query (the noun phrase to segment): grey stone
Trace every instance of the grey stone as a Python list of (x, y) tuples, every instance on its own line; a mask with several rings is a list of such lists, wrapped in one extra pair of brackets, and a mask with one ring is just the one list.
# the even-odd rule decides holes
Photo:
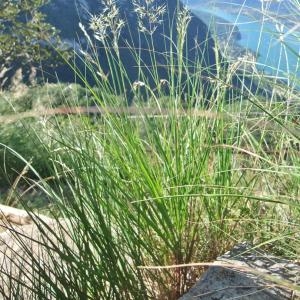
[(259, 260), (255, 261), (254, 264), (258, 267), (263, 267), (265, 265), (263, 261)]
[(254, 300), (293, 300), (300, 299), (300, 294), (292, 290), (291, 287), (299, 286), (300, 280), (300, 265), (296, 263), (283, 259), (269, 255), (256, 249), (252, 250), (250, 245), (244, 243), (238, 245), (215, 261), (214, 265), (210, 266), (206, 272), (198, 282), (191, 288), (189, 292), (182, 296), (179, 300), (227, 300), (231, 299)]

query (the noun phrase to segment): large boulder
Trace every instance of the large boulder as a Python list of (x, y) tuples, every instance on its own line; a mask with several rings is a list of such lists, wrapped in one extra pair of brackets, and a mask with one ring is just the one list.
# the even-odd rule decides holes
[(248, 243), (243, 243), (236, 246), (230, 251), (218, 258), (202, 277), (180, 300), (223, 300), (227, 299), (256, 300), (292, 300), (300, 299), (300, 294), (294, 290), (299, 286), (300, 266), (299, 264), (288, 260), (273, 256), (258, 249), (253, 249)]

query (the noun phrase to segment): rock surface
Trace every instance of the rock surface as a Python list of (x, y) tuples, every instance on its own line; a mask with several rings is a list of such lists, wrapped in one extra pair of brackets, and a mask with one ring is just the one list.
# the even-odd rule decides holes
[(296, 287), (299, 287), (300, 281), (300, 265), (290, 261), (272, 256), (258, 250), (252, 250), (248, 244), (244, 243), (237, 246), (217, 259), (216, 266), (211, 266), (198, 282), (190, 289), (191, 290), (179, 299), (182, 300), (222, 300), (229, 299), (256, 300), (293, 300), (300, 299), (300, 293), (292, 290)]
[[(64, 246), (66, 244), (73, 250), (75, 246), (69, 234), (68, 224), (62, 220), (58, 223), (56, 220), (46, 217), (39, 216), (36, 220), (26, 217), (26, 211), (22, 216), (13, 214), (10, 214), (9, 218), (6, 217), (1, 219), (1, 227), (8, 229), (0, 233), (0, 299), (37, 299), (35, 295), (39, 295), (40, 299), (57, 299), (51, 291), (37, 290), (39, 286), (36, 282), (41, 282), (46, 278), (54, 278), (53, 270), (56, 270), (57, 274), (61, 274), (66, 268), (59, 257), (58, 250), (50, 253), (49, 249), (54, 248), (61, 250), (66, 249)], [(37, 226), (37, 224), (47, 232), (47, 238), (45, 238)], [(40, 278), (39, 269), (44, 269), (44, 279)], [(16, 223), (10, 221), (17, 221)]]

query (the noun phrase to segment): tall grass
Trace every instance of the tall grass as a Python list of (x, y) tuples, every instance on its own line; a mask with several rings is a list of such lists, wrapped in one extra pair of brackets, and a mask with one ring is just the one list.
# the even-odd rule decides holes
[[(34, 236), (28, 238), (11, 230), (20, 250), (8, 243), (6, 251), (12, 269), (3, 267), (1, 293), (8, 299), (176, 299), (192, 285), (203, 270), (196, 268), (176, 268), (159, 270), (143, 269), (142, 266), (162, 266), (211, 261), (237, 243), (246, 239), (258, 246), (263, 246), (278, 254), (294, 259), (299, 259), (299, 150), (295, 145), (300, 141), (295, 122), (296, 113), (284, 102), (275, 101), (277, 95), (272, 91), (267, 102), (258, 89), (252, 90), (246, 80), (262, 88), (281, 87), (299, 103), (299, 95), (290, 84), (284, 85), (259, 73), (250, 73), (248, 68), (237, 68), (232, 62), (226, 70), (220, 55), (212, 78), (199, 59), (192, 68), (185, 55), (184, 33), (190, 19), (186, 10), (179, 10), (177, 17), (178, 39), (174, 40), (170, 52), (164, 53), (169, 81), (160, 78), (156, 55), (151, 50), (154, 41), (152, 31), (159, 19), (145, 25), (140, 19), (140, 34), (146, 37), (153, 66), (144, 66), (137, 49), (128, 42), (128, 48), (135, 58), (139, 73), (138, 81), (132, 83), (121, 62), (117, 59), (119, 54), (118, 39), (123, 23), (114, 2), (106, 0), (107, 9), (102, 16), (92, 18), (92, 27), (96, 37), (104, 46), (111, 72), (111, 79), (106, 81), (97, 52), (97, 47), (83, 26), (93, 54), (85, 53), (86, 65), (97, 81), (97, 93), (86, 81), (86, 87), (102, 108), (128, 106), (127, 88), (131, 84), (138, 113), (134, 116), (106, 113), (93, 124), (79, 115), (76, 122), (71, 117), (64, 120), (68, 127), (62, 126), (59, 118), (51, 120), (51, 128), (55, 127), (48, 136), (53, 142), (43, 146), (51, 164), (53, 182), (41, 177), (32, 165), (28, 164), (36, 179), (31, 183), (46, 194), (52, 204), (48, 213), (55, 219), (55, 223), (47, 223), (31, 212), (37, 231)], [(203, 71), (210, 83), (210, 88), (204, 87), (200, 75)], [(102, 35), (105, 29), (112, 32), (112, 44)], [(162, 113), (145, 114), (143, 109), (147, 106)], [(14, 149), (6, 147), (7, 151), (24, 161)], [(144, 8), (140, 2), (134, 1), (137, 12)], [(241, 81), (238, 88), (232, 84), (236, 78)], [(150, 14), (153, 1), (146, 1)], [(184, 102), (182, 96), (182, 87), (187, 88)], [(162, 84), (167, 84), (169, 92), (165, 94)], [(122, 102), (116, 95), (124, 95)], [(207, 114), (201, 112), (206, 106)]]

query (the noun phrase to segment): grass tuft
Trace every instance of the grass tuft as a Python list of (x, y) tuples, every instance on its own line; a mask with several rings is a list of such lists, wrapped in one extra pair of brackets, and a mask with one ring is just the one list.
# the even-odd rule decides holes
[[(16, 202), (31, 212), (36, 234), (28, 237), (11, 230), (20, 252), (8, 243), (6, 248), (10, 268), (3, 269), (1, 293), (14, 299), (27, 294), (29, 299), (176, 299), (190, 288), (204, 270), (202, 266), (179, 267), (194, 263), (210, 262), (237, 243), (246, 240), (258, 247), (263, 247), (276, 254), (295, 260), (299, 259), (299, 199), (300, 164), (299, 155), (299, 92), (290, 84), (284, 84), (277, 78), (269, 77), (259, 71), (250, 73), (246, 59), (239, 66), (218, 56), (212, 73), (198, 60), (192, 68), (186, 56), (185, 31), (191, 19), (186, 9), (178, 10), (176, 31), (178, 36), (169, 52), (159, 54), (164, 56), (169, 79), (161, 78), (156, 53), (152, 51), (153, 35), (165, 10), (164, 6), (152, 11), (153, 1), (146, 1), (149, 10), (157, 17), (152, 24), (144, 23), (143, 6), (140, 1), (134, 1), (135, 12), (139, 14), (139, 34), (146, 39), (152, 66), (144, 68), (139, 51), (128, 42), (127, 46), (139, 69), (138, 80), (133, 83), (122, 62), (116, 60), (120, 54), (118, 46), (121, 28), (125, 26), (114, 1), (106, 0), (104, 15), (91, 17), (91, 28), (96, 36), (88, 36), (87, 29), (82, 27), (90, 42), (91, 53), (83, 53), (87, 69), (92, 72), (97, 84), (93, 88), (86, 80), (84, 89), (79, 88), (79, 94), (86, 96), (107, 113), (93, 119), (82, 115), (72, 116), (51, 116), (41, 125), (39, 120), (23, 120), (20, 128), (13, 133), (18, 137), (1, 141), (1, 167), (14, 184), (6, 197), (11, 205)], [(37, 216), (26, 200), (26, 193), (18, 193), (18, 188), (26, 182), (30, 190), (39, 191), (48, 202), (48, 213), (53, 219), (53, 223), (48, 223)], [(55, 90), (49, 104), (78, 106), (78, 97), (70, 97), (62, 85), (59, 93)], [(108, 79), (103, 72), (93, 37), (104, 46), (111, 72)], [(135, 114), (121, 113), (118, 109), (129, 106), (127, 95), (128, 82), (133, 87)], [(27, 110), (31, 101), (16, 101), (2, 110), (8, 113), (12, 107), (21, 112)], [(153, 269), (146, 266), (174, 266), (174, 268)], [(19, 170), (14, 178), (9, 172), (15, 169)], [(182, 87), (186, 90), (186, 98), (182, 100)], [(1, 131), (12, 131), (6, 124)], [(294, 7), (299, 14), (300, 7), (297, 3)], [(112, 35), (108, 41), (106, 34), (108, 30)], [(168, 93), (163, 89), (162, 84), (167, 84)], [(36, 87), (26, 93), (37, 93)], [(79, 76), (84, 80), (84, 75), (75, 69)], [(203, 86), (208, 79), (209, 89)], [(24, 131), (32, 137), (24, 138)], [(205, 75), (205, 80), (195, 70)]]

